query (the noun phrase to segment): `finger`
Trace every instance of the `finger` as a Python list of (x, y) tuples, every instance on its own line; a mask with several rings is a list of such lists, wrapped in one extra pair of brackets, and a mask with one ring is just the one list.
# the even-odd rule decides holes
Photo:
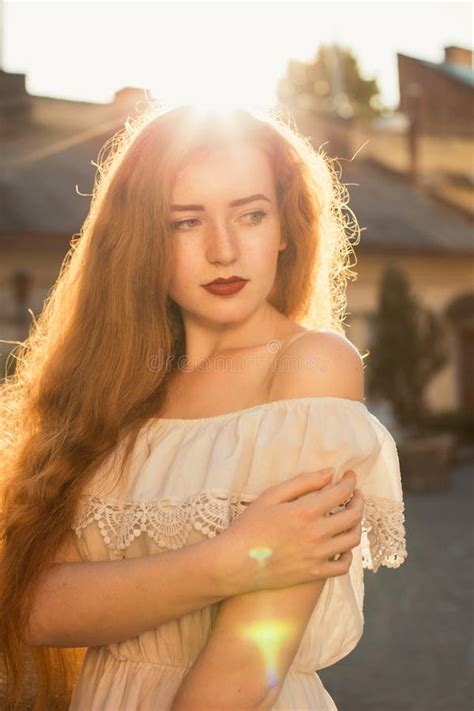
[(268, 487), (262, 495), (268, 503), (275, 503), (290, 502), (300, 498), (309, 492), (315, 492), (330, 482), (335, 471), (334, 467), (327, 467), (317, 471), (300, 473), (284, 481)]
[(345, 551), (351, 550), (359, 545), (361, 541), (362, 527), (360, 523), (358, 523), (351, 528), (341, 533), (334, 536), (321, 547), (321, 550), (324, 551), (325, 556), (331, 557), (337, 553), (341, 553)]
[(309, 519), (309, 525), (314, 526), (315, 536), (315, 540), (325, 540), (345, 531), (350, 530), (354, 526), (362, 522), (364, 510), (364, 498), (360, 490), (355, 489), (349, 502), (337, 511), (333, 513)]
[(334, 513), (338, 513), (341, 511), (349, 510), (355, 508), (362, 508), (364, 503), (364, 498), (362, 490), (356, 487), (355, 487), (352, 492), (345, 501), (340, 505), (344, 507), (337, 510), (338, 507), (336, 507), (330, 511)]
[(345, 510), (352, 510), (352, 509), (360, 511), (361, 515), (363, 513), (364, 505), (364, 501), (365, 501), (363, 493), (360, 488), (355, 488), (352, 493), (351, 497), (345, 506)]
[(364, 498), (360, 490), (355, 489), (352, 498), (345, 507), (336, 513), (317, 520), (318, 530), (329, 537), (333, 536), (350, 529), (355, 525), (361, 523), (364, 510)]
[(341, 553), (340, 557), (336, 560), (327, 560), (321, 567), (322, 574), (326, 577), (334, 577), (346, 574), (348, 571), (353, 558), (352, 551), (350, 550)]
[(310, 515), (317, 517), (330, 511), (348, 500), (356, 486), (357, 482), (357, 478), (355, 474), (352, 470), (348, 470), (349, 474), (341, 479), (340, 481), (332, 486), (321, 491), (310, 493), (300, 497), (300, 503)]

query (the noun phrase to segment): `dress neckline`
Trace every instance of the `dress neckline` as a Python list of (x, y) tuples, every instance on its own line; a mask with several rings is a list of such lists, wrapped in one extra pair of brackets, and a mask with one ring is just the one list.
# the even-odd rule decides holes
[(271, 410), (296, 404), (303, 404), (331, 402), (337, 404), (364, 410), (368, 412), (365, 402), (348, 398), (335, 396), (306, 396), (300, 397), (281, 399), (263, 403), (251, 407), (243, 408), (239, 410), (212, 416), (195, 418), (179, 418), (153, 417), (149, 419), (153, 422), (172, 425), (170, 424), (192, 425), (218, 422), (250, 414), (267, 409)]

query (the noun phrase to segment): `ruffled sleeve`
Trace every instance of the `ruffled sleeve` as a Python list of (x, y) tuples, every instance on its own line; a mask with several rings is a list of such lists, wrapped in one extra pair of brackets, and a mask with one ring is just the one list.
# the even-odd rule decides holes
[[(333, 577), (327, 580), (306, 628), (292, 668), (310, 673), (334, 664), (352, 651), (362, 635), (364, 622), (363, 605), (364, 596), (363, 567), (377, 572), (381, 566), (396, 568), (407, 558), (404, 518), (404, 505), (399, 461), (395, 443), (389, 431), (368, 409), (364, 403), (338, 397), (310, 397), (277, 404), (258, 419), (256, 445), (253, 451), (250, 470), (246, 466), (242, 470), (242, 495), (258, 495), (268, 486), (303, 472), (315, 471), (328, 467), (333, 468), (333, 483), (337, 483), (349, 468), (357, 474), (357, 485), (364, 497), (361, 543), (353, 551), (353, 561), (347, 574)], [(348, 502), (343, 502), (329, 513), (335, 515)], [(235, 484), (239, 482), (239, 470), (235, 474)]]
[[(258, 445), (254, 451), (251, 472), (243, 490), (258, 493), (272, 483), (283, 480), (300, 472), (314, 471), (328, 467), (334, 468), (333, 483), (339, 482), (346, 470), (353, 469), (357, 476), (357, 486), (364, 495), (361, 542), (353, 551), (353, 559), (348, 574), (328, 578), (308, 623), (292, 665), (292, 669), (310, 673), (332, 665), (346, 656), (355, 648), (363, 633), (364, 619), (363, 605), (364, 595), (363, 568), (377, 572), (381, 566), (395, 568), (401, 565), (407, 557), (405, 533), (404, 505), (399, 461), (395, 443), (389, 431), (367, 408), (364, 403), (341, 398), (323, 397), (302, 399), (292, 405), (281, 404), (259, 422)], [(334, 516), (348, 502), (344, 502), (331, 511)], [(267, 480), (262, 482), (262, 472), (266, 472)]]
[(362, 479), (360, 485), (364, 495), (364, 507), (361, 542), (362, 562), (364, 568), (377, 572), (381, 566), (397, 569), (407, 558), (404, 505), (399, 459), (395, 442), (389, 431), (369, 412), (369, 417), (382, 437), (380, 448), (375, 454), (374, 458)]
[[(358, 477), (357, 487), (361, 490), (364, 496), (361, 543), (361, 556), (363, 568), (377, 572), (381, 566), (396, 568), (402, 564), (407, 556), (403, 492), (401, 480), (400, 464), (395, 441), (386, 427), (363, 405), (361, 409), (356, 410), (357, 416), (361, 418), (360, 435), (363, 441), (366, 435), (366, 428), (374, 434), (373, 445), (369, 447), (365, 461), (345, 466), (355, 470)], [(344, 472), (339, 470), (338, 479)]]
[[(368, 409), (364, 403), (337, 397), (309, 397), (280, 403), (259, 422), (257, 445), (254, 451), (251, 471), (244, 487), (245, 493), (261, 492), (268, 486), (303, 471), (314, 471), (328, 467), (334, 468), (333, 483), (339, 482), (346, 470), (353, 469), (357, 476), (357, 486), (364, 494), (364, 508), (360, 549), (363, 567), (377, 572), (380, 566), (395, 568), (401, 565), (407, 556), (405, 531), (404, 504), (399, 460), (395, 442), (389, 431)], [(344, 504), (332, 511), (336, 514)]]

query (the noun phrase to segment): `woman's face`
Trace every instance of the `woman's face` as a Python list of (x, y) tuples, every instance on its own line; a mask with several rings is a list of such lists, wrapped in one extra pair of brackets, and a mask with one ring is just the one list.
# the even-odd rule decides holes
[[(260, 148), (248, 143), (237, 143), (229, 147), (216, 149), (205, 156), (194, 158), (178, 176), (173, 191), (171, 221), (173, 226), (174, 268), (169, 296), (181, 307), (183, 318), (205, 322), (211, 327), (244, 321), (266, 304), (266, 299), (274, 283), (279, 252), (286, 248), (286, 243), (281, 239), (280, 224), (272, 171), (268, 158)], [(248, 280), (242, 289), (230, 296), (214, 295), (202, 286), (218, 278), (238, 276)]]

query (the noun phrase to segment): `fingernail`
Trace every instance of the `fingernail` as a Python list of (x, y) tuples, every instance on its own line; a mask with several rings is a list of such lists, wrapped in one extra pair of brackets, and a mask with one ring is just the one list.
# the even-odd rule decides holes
[(326, 479), (332, 476), (333, 475), (335, 470), (334, 467), (330, 467), (323, 470), (321, 475), (323, 479)]

